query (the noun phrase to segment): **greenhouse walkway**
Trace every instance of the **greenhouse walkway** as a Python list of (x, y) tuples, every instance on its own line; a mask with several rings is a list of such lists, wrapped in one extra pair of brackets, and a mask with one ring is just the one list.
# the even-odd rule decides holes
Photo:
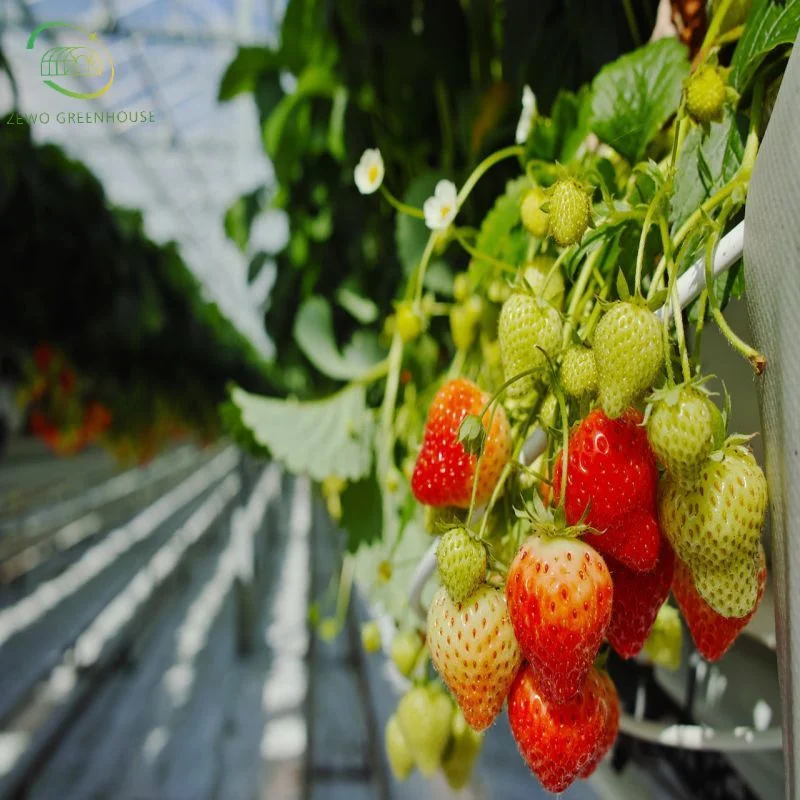
[[(38, 800), (248, 800), (252, 798), (341, 800), (446, 798), (452, 796), (444, 783), (414, 777), (401, 785), (393, 781), (383, 754), (383, 728), (397, 701), (382, 656), (365, 656), (359, 644), (360, 600), (351, 604), (344, 631), (331, 642), (320, 639), (308, 622), (311, 599), (324, 595), (339, 554), (340, 538), (307, 481), (282, 475), (276, 466), (254, 464), (230, 446), (199, 452), (186, 446), (170, 452), (144, 468), (121, 471), (97, 451), (70, 460), (56, 461), (28, 443), (13, 443), (0, 474), (0, 798), (23, 797)], [(545, 797), (519, 759), (505, 720), (490, 730), (472, 785), (458, 796), (510, 800)], [(604, 796), (602, 771), (596, 782), (575, 786), (563, 796), (583, 800)]]

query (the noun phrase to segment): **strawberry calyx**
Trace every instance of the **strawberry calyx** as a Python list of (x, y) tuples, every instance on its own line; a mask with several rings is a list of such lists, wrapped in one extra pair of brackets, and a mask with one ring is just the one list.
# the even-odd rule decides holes
[(531, 534), (536, 534), (549, 538), (578, 538), (588, 533), (599, 535), (603, 532), (594, 529), (584, 522), (588, 509), (577, 523), (568, 526), (564, 506), (560, 504), (554, 508), (546, 507), (542, 498), (538, 494), (534, 494), (532, 501), (525, 502), (523, 509), (513, 508), (517, 518), (527, 520), (531, 525)]

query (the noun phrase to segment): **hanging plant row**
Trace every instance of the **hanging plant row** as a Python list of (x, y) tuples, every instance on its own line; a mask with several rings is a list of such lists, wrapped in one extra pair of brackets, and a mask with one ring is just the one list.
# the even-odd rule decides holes
[[(521, 755), (546, 789), (556, 792), (591, 774), (616, 739), (620, 710), (616, 689), (603, 667), (605, 650), (674, 666), (680, 652), (680, 611), (699, 650), (710, 661), (721, 657), (754, 614), (768, 576), (760, 535), (767, 504), (767, 482), (748, 445), (751, 433), (727, 430), (731, 400), (722, 384), (699, 368), (704, 328), (715, 324), (757, 375), (771, 366), (730, 328), (722, 311), (745, 287), (741, 262), (715, 277), (714, 258), (721, 237), (741, 220), (754, 161), (790, 46), (800, 29), (800, 2), (755, 1), (743, 25), (727, 0), (718, 3), (693, 64), (685, 45), (668, 37), (610, 62), (586, 87), (557, 95), (548, 118), (537, 113), (535, 94), (526, 88), (515, 141), (484, 158), (459, 184), (442, 177), (430, 180), (427, 200), (394, 197), (380, 149), (367, 148), (353, 175), (365, 203), (389, 201), (416, 246), (415, 265), (385, 325), (386, 351), (364, 364), (336, 347), (329, 303), (320, 295), (305, 305), (295, 327), (295, 341), (316, 369), (344, 385), (326, 399), (306, 403), (260, 397), (236, 387), (231, 394), (229, 424), (251, 447), (320, 482), (329, 508), (347, 533), (354, 561), (342, 575), (357, 574), (376, 606), (393, 613), (401, 628), (390, 646), (396, 665), (412, 682), (385, 731), (388, 755), (396, 776), (443, 771), (453, 787), (466, 783), (484, 731), (505, 705)], [(436, 537), (439, 587), (430, 602), (425, 630), (414, 629), (407, 603), (410, 575), (431, 540)], [(518, 169), (477, 227), (462, 223), (462, 210), (478, 187), (500, 164)], [(438, 263), (457, 263), (465, 252), (469, 266), (440, 290), (425, 279)], [(679, 277), (693, 265), (706, 273), (700, 296), (684, 293)], [(363, 630), (367, 650), (381, 646), (377, 625)], [(430, 681), (429, 660), (441, 679)]]

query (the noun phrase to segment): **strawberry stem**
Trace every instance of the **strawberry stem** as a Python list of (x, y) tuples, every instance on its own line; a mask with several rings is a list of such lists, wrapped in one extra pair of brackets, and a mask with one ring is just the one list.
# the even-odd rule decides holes
[(404, 203), (396, 198), (385, 185), (382, 183), (380, 187), (381, 192), (384, 197), (397, 211), (418, 219), (424, 219), (424, 214), (422, 210)]
[(492, 257), (482, 252), (468, 243), (462, 230), (456, 229), (454, 232), (455, 239), (469, 255), (478, 260), (483, 261), (489, 264), (512, 274), (516, 275), (518, 270), (515, 266)]
[(567, 347), (576, 323), (577, 310), (582, 304), (587, 287), (596, 265), (601, 256), (605, 253), (608, 239), (589, 254), (574, 285), (570, 298), (570, 303), (567, 311), (562, 339), (562, 347)]
[[(662, 214), (659, 218), (659, 224), (669, 280), (669, 292), (672, 303), (684, 382), (689, 382), (691, 378), (691, 370), (685, 336), (682, 311), (677, 288), (677, 265), (673, 256), (672, 243), (669, 233), (666, 217)], [(667, 308), (664, 315), (665, 325), (668, 330), (669, 322), (669, 314)], [(670, 358), (668, 349), (665, 354), (667, 362)]]

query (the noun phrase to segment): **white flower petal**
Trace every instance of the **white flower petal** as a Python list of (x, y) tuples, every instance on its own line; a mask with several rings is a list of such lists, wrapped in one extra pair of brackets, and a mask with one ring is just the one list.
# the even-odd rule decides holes
[(453, 182), (446, 180), (441, 180), (436, 185), (433, 196), (428, 198), (423, 205), (423, 212), (427, 227), (432, 230), (441, 230), (447, 228), (455, 218), (458, 209), (457, 200), (457, 190)]
[(354, 171), (354, 180), (359, 191), (363, 194), (371, 194), (379, 189), (383, 181), (385, 169), (382, 157), (379, 149), (374, 148), (365, 150), (359, 162)]
[(522, 111), (518, 123), (515, 136), (515, 140), (517, 144), (522, 144), (526, 142), (530, 134), (533, 123), (537, 115), (537, 103), (535, 95), (531, 89), (527, 84), (523, 89), (522, 104)]

